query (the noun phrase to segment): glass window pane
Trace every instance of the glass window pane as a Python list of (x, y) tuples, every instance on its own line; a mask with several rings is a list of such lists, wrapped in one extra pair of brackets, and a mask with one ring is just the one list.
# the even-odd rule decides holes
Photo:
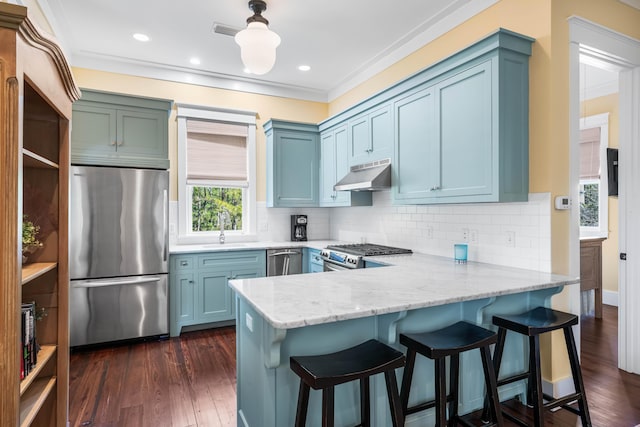
[(585, 227), (599, 227), (599, 184), (597, 183), (582, 184), (583, 191), (581, 195), (580, 218), (580, 226)]
[(225, 230), (242, 230), (242, 202), (243, 192), (241, 188), (210, 187), (208, 186), (192, 186), (192, 231), (197, 232), (212, 231), (216, 231), (220, 229), (218, 217), (218, 213), (222, 211), (228, 212), (228, 219), (224, 225)]

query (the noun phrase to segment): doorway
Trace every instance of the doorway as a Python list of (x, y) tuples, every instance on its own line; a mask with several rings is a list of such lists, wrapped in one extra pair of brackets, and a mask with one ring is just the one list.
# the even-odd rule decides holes
[[(570, 31), (570, 64), (571, 176), (572, 200), (579, 200), (579, 151), (578, 147), (580, 112), (579, 83), (580, 57), (587, 57), (591, 63), (619, 72), (619, 110), (620, 114), (619, 131), (619, 242), (618, 249), (621, 260), (619, 264), (619, 278), (618, 367), (631, 373), (640, 373), (640, 329), (633, 327), (640, 322), (640, 313), (633, 309), (640, 304), (640, 263), (628, 258), (640, 252), (640, 180), (636, 171), (640, 170), (640, 126), (637, 121), (640, 116), (640, 42), (578, 17), (573, 17), (569, 19)], [(572, 209), (571, 241), (579, 240), (579, 210)], [(572, 271), (578, 273), (579, 264), (578, 244), (572, 245), (571, 258)]]

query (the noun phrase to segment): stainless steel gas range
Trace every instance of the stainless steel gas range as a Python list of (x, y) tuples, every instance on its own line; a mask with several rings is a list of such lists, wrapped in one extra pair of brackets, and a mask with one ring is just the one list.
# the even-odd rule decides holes
[(323, 260), (323, 267), (324, 271), (336, 271), (360, 268), (364, 268), (364, 257), (369, 256), (379, 256), (384, 255), (407, 254), (413, 252), (409, 249), (399, 248), (373, 244), (364, 243), (362, 244), (331, 245), (321, 251), (321, 257)]

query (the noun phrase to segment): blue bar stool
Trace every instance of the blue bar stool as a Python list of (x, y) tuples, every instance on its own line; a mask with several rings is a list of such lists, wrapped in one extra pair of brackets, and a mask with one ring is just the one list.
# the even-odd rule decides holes
[[(401, 399), (404, 416), (434, 407), (436, 408), (436, 427), (454, 426), (458, 424), (472, 425), (458, 415), (459, 361), (460, 353), (474, 349), (479, 349), (481, 356), (489, 405), (494, 423), (490, 425), (503, 426), (502, 413), (499, 408), (496, 378), (491, 360), (490, 345), (496, 342), (497, 337), (494, 332), (467, 322), (461, 321), (442, 329), (430, 332), (400, 335), (400, 343), (407, 347), (407, 360), (403, 376), (401, 390)], [(435, 394), (435, 400), (421, 403), (412, 407), (408, 407), (408, 403), (411, 386), (416, 353), (434, 360), (436, 389)], [(446, 366), (445, 361), (447, 356), (451, 358), (450, 365), (449, 396), (446, 392)], [(449, 402), (449, 421), (447, 422), (447, 402)]]
[[(583, 427), (592, 427), (587, 402), (572, 326), (578, 324), (578, 316), (571, 314), (543, 307), (539, 307), (521, 314), (497, 316), (493, 316), (493, 322), (498, 328), (498, 338), (494, 354), (494, 369), (498, 376), (507, 330), (527, 336), (529, 340), (529, 366), (526, 372), (498, 380), (498, 387), (527, 378), (528, 402), (533, 408), (534, 414), (534, 427), (540, 427), (544, 426), (544, 410), (560, 407), (570, 411), (580, 416)], [(575, 389), (575, 393), (556, 399), (542, 392), (539, 335), (559, 329), (563, 330), (569, 358)], [(518, 424), (527, 427), (527, 423), (510, 414), (504, 412), (504, 416)], [(578, 401), (578, 410), (567, 405), (573, 401)], [(483, 419), (489, 419), (486, 405)]]
[(360, 398), (361, 426), (366, 427), (370, 426), (370, 401), (369, 382), (371, 376), (380, 373), (384, 372), (393, 427), (402, 427), (403, 419), (395, 374), (395, 369), (405, 365), (405, 356), (400, 352), (376, 340), (370, 340), (354, 347), (330, 354), (307, 356), (290, 356), (290, 368), (301, 378), (297, 407), (295, 427), (305, 427), (310, 389), (322, 390), (322, 427), (334, 427), (334, 386), (356, 380), (360, 380)]

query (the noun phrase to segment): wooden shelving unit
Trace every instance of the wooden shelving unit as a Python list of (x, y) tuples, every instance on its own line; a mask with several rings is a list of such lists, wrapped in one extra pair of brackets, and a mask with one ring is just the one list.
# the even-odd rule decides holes
[(41, 276), (57, 267), (57, 262), (36, 262), (38, 263), (27, 264), (22, 267), (21, 281), (22, 285), (23, 285)]
[(55, 355), (56, 350), (56, 346), (52, 345), (43, 345), (38, 353), (37, 358), (38, 362), (36, 366), (31, 373), (20, 382), (20, 396), (22, 397), (36, 379), (47, 364)]
[[(69, 66), (57, 44), (43, 35), (29, 18), (26, 7), (0, 2), (0, 90), (0, 133), (3, 137), (0, 155), (0, 193), (3, 197), (3, 208), (0, 212), (0, 285), (0, 357), (3, 362), (0, 367), (0, 427), (66, 427), (68, 419), (68, 366), (69, 362), (68, 327), (69, 318), (68, 223), (69, 153), (71, 105), (81, 95), (73, 80)], [(23, 380), (19, 379), (21, 352), (21, 306), (23, 302), (35, 302), (37, 311), (47, 314), (35, 322), (36, 338), (40, 347), (35, 365)], [(28, 263), (22, 266), (20, 229), (24, 215), (41, 229), (38, 238), (44, 245), (28, 257)]]

